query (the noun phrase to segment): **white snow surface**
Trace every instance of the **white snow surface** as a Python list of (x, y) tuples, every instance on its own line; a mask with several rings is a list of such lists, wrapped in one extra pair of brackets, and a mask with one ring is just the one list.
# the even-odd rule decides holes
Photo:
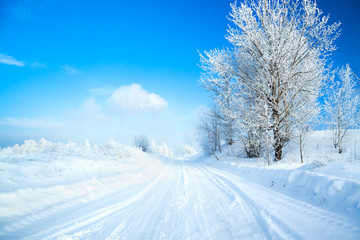
[(324, 131), (315, 133), (308, 137), (304, 164), (300, 164), (296, 142), (291, 143), (287, 148), (282, 162), (267, 167), (265, 159), (245, 159), (230, 157), (223, 152), (218, 161), (213, 158), (204, 158), (200, 155), (176, 159), (154, 154), (146, 154), (137, 149), (112, 141), (103, 146), (91, 145), (87, 140), (84, 144), (66, 143), (52, 143), (42, 139), (38, 142), (31, 140), (22, 145), (0, 150), (0, 239), (202, 239), (360, 239), (360, 153), (357, 153), (356, 141), (360, 144), (358, 131), (350, 133), (344, 153), (340, 155), (332, 148), (330, 135)]

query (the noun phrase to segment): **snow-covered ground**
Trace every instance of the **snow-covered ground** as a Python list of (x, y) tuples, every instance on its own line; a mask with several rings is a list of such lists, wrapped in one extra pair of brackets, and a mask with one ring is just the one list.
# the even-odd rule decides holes
[(330, 135), (325, 132), (316, 132), (307, 138), (305, 164), (300, 164), (297, 142), (291, 143), (285, 151), (285, 158), (279, 163), (267, 167), (266, 160), (227, 157), (225, 152), (220, 156), (220, 160), (198, 156), (183, 158), (170, 158), (154, 154), (146, 154), (137, 149), (112, 141), (103, 146), (91, 145), (87, 140), (84, 144), (66, 143), (52, 143), (44, 140), (26, 142), (22, 145), (0, 150), (0, 239), (360, 239), (360, 145), (360, 131), (350, 132), (345, 150), (340, 156), (331, 145)]

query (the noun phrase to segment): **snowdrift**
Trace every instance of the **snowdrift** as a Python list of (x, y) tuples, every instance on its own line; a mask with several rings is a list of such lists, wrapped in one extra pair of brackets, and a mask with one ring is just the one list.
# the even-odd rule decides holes
[[(162, 170), (163, 164), (158, 158), (144, 153), (139, 149), (127, 146), (112, 140), (104, 146), (91, 145), (88, 140), (83, 144), (77, 144), (72, 142), (64, 143), (53, 143), (42, 139), (38, 141), (30, 140), (21, 145), (16, 145), (11, 148), (5, 148), (0, 151), (0, 236), (2, 231), (14, 231), (23, 225), (69, 206), (75, 206), (81, 203), (92, 201), (120, 190), (125, 191), (129, 189), (136, 190), (136, 186), (149, 182)], [(4, 229), (1, 228), (3, 222), (13, 222)]]
[[(313, 172), (318, 166), (310, 164), (303, 167), (292, 169), (280, 168), (276, 168), (244, 166), (239, 166), (237, 171), (240, 176), (251, 181), (268, 187), (292, 197), (309, 203), (318, 207), (337, 212), (343, 215), (350, 216), (355, 219), (360, 217), (360, 181), (351, 180)], [(336, 168), (337, 168), (338, 164), (329, 164)]]
[(332, 145), (331, 132), (327, 131), (315, 131), (307, 137), (305, 145), (305, 164), (300, 164), (300, 160), (298, 143), (295, 139), (286, 147), (284, 159), (267, 167), (267, 159), (257, 159), (235, 158), (230, 156), (225, 152), (218, 156), (219, 161), (215, 161), (214, 158), (207, 159), (208, 163), (217, 168), (224, 168), (243, 178), (290, 196), (318, 207), (336, 212), (343, 215), (356, 219), (360, 219), (360, 146), (358, 150), (355, 143), (360, 143), (360, 130), (351, 130), (344, 141), (346, 143), (344, 152), (340, 155)]

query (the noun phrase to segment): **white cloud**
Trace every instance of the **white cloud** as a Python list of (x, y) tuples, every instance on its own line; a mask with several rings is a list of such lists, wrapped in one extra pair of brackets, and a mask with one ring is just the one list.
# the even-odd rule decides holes
[(25, 66), (25, 62), (16, 60), (14, 57), (6, 55), (0, 53), (0, 63), (6, 64), (9, 65), (13, 65), (21, 67)]
[(112, 95), (109, 99), (109, 102), (114, 106), (122, 110), (138, 111), (149, 110), (159, 110), (163, 109), (168, 105), (165, 99), (158, 95), (153, 93), (149, 93), (145, 90), (138, 84), (133, 84), (131, 85), (123, 86), (115, 90)]

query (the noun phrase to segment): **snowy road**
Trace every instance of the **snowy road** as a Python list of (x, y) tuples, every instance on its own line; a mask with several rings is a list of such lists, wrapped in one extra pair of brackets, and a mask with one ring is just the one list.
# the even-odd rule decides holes
[[(321, 209), (274, 191), (270, 188), (258, 185), (225, 170), (212, 167), (201, 162), (172, 160), (165, 162), (154, 173), (147, 176), (144, 181), (135, 181), (130, 187), (123, 183), (123, 175), (111, 179), (118, 185), (112, 187), (116, 191), (91, 198), (92, 191), (50, 206), (45, 209), (32, 212), (13, 221), (2, 222), (0, 239), (360, 239), (360, 223)], [(104, 181), (110, 181), (104, 178), (96, 181), (92, 186), (98, 193)]]

